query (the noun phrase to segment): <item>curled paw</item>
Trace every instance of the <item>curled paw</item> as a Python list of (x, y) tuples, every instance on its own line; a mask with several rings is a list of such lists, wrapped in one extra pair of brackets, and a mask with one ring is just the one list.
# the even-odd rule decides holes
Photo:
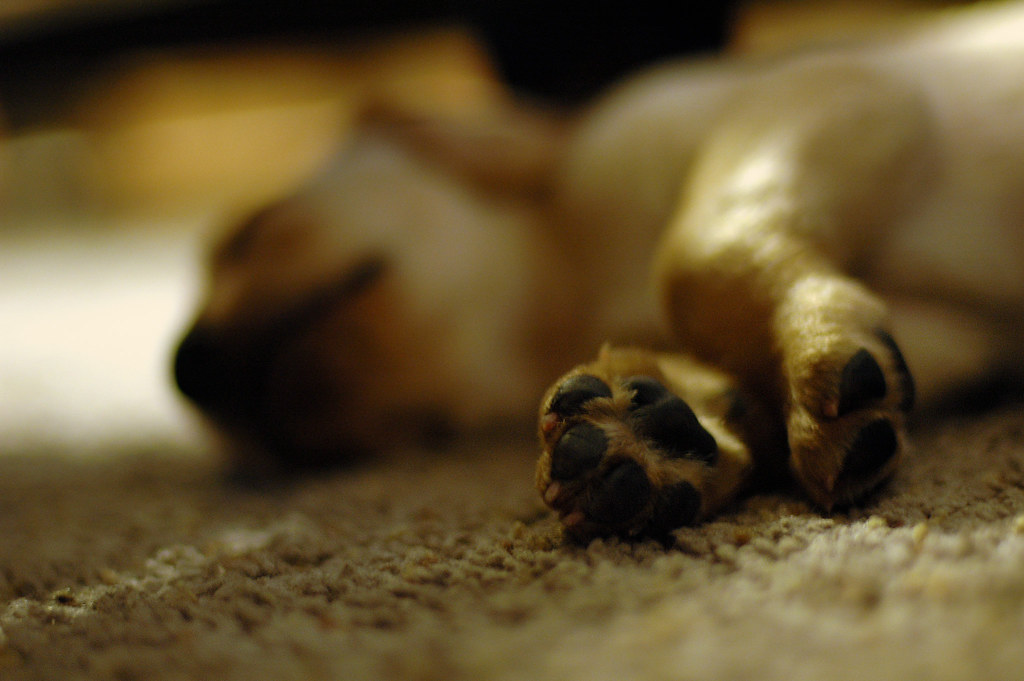
[(537, 486), (546, 504), (558, 512), (567, 531), (575, 537), (614, 534), (625, 536), (661, 534), (696, 521), (704, 510), (702, 491), (719, 459), (719, 445), (686, 402), (670, 391), (658, 378), (642, 375), (606, 379), (593, 374), (577, 372), (569, 375), (551, 390), (540, 415), (542, 454), (537, 466)]
[[(835, 369), (816, 370), (817, 382), (804, 382), (820, 386), (815, 390), (793, 390), (788, 423), (792, 468), (812, 498), (826, 508), (853, 501), (878, 485), (893, 472), (903, 446), (903, 425), (906, 413), (913, 405), (915, 394), (913, 379), (896, 342), (884, 330), (876, 330), (862, 347), (846, 356)], [(830, 388), (828, 376), (834, 376)]]

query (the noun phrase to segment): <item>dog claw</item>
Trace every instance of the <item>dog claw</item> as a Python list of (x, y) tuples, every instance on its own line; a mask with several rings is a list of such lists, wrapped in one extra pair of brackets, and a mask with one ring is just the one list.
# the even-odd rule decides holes
[(577, 510), (569, 513), (561, 517), (561, 521), (565, 527), (571, 528), (580, 524), (587, 518), (582, 511)]
[(560, 483), (556, 482), (552, 482), (544, 493), (543, 499), (549, 506), (554, 505), (561, 494), (562, 490)]

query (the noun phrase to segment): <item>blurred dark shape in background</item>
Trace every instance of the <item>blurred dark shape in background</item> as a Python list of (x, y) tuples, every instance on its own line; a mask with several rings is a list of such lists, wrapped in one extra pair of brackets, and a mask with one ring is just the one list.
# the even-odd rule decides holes
[(113, 0), (0, 0), (0, 205), (22, 212), (103, 212), (204, 205), (225, 212), (245, 209), (287, 192), (341, 144), (369, 90), (386, 104), (416, 98), (412, 110), (434, 114), (441, 99), (448, 112), (460, 102), (470, 108), (496, 96), (503, 83), (521, 97), (556, 106), (576, 106), (627, 74), (659, 61), (725, 51), (764, 55), (868, 34), (947, 0), (693, 0), (689, 2), (580, 0)]
[(16, 128), (61, 116), (63, 106), (74, 99), (83, 83), (112, 59), (141, 50), (253, 44), (340, 45), (354, 38), (442, 26), (462, 26), (471, 29), (486, 46), (501, 75), (520, 93), (557, 103), (575, 103), (590, 96), (607, 83), (643, 65), (666, 57), (717, 50), (726, 39), (733, 3), (712, 0), (672, 3), (656, 0), (578, 2), (574, 0), (439, 0), (431, 3), (414, 0), (337, 1), (307, 0), (9, 0), (0, 9), (0, 101), (4, 101), (9, 123)]
[[(443, 99), (448, 109), (489, 99), (500, 80), (519, 96), (558, 106), (573, 106), (589, 98), (611, 82), (653, 61), (721, 49), (729, 31), (733, 3), (701, 0), (679, 6), (653, 0), (622, 2), (563, 0), (372, 0), (1, 0), (0, 5), (0, 209), (18, 213), (148, 213), (197, 208), (228, 214), (244, 211), (291, 190), (342, 143), (367, 89), (375, 89), (370, 100)], [(411, 109), (425, 111), (419, 100)]]

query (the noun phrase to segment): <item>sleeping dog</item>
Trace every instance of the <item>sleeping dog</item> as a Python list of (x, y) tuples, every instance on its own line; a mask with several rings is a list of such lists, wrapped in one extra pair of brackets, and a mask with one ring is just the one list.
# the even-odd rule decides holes
[(244, 464), (261, 452), (298, 466), (326, 464), (446, 430), (467, 435), (532, 413), (540, 394), (538, 491), (572, 535), (653, 535), (709, 517), (755, 481), (785, 472), (823, 509), (855, 501), (891, 475), (905, 447), (906, 415), (911, 406), (996, 372), (1020, 376), (1024, 359), (1024, 5), (1000, 4), (943, 14), (873, 44), (768, 60), (730, 60), (662, 66), (631, 79), (585, 110), (568, 117), (513, 104), (461, 122), (378, 112), (367, 119), (334, 163), (297, 194), (266, 208), (237, 227), (213, 250), (206, 299), (176, 354), (175, 375), (182, 390), (232, 438)]

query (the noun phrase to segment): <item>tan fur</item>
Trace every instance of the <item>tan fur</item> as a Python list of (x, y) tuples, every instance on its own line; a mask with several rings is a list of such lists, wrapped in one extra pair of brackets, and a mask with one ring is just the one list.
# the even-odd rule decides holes
[[(810, 496), (824, 507), (857, 498), (891, 473), (899, 456), (852, 473), (848, 459), (871, 424), (890, 424), (901, 449), (909, 387), (889, 334), (901, 345), (924, 400), (991, 371), (1021, 371), (1024, 308), (1024, 5), (1005, 4), (940, 15), (885, 42), (772, 62), (723, 61), (662, 67), (622, 85), (571, 121), (524, 108), (480, 119), (470, 128), (425, 120), (370, 125), (333, 168), (271, 215), (283, 245), (260, 229), (255, 248), (233, 268), (215, 260), (210, 300), (198, 324), (232, 343), (316, 286), (316, 281), (379, 256), (383, 274), (351, 297), (372, 302), (339, 304), (302, 344), (315, 347), (303, 360), (327, 387), (305, 391), (287, 410), (272, 408), (261, 415), (297, 435), (276, 444), (300, 449), (308, 432), (319, 433), (318, 448), (340, 455), (347, 431), (362, 429), (361, 444), (381, 444), (416, 412), (432, 412), (460, 432), (523, 414), (563, 368), (610, 342), (654, 346), (658, 351), (608, 349), (565, 376), (591, 373), (612, 385), (613, 400), (585, 415), (615, 436), (607, 460), (635, 459), (658, 490), (672, 480), (688, 480), (701, 494), (702, 517), (728, 503), (749, 481), (755, 461), (777, 469), (782, 458)], [(719, 462), (713, 466), (659, 460), (648, 442), (631, 433), (627, 376), (654, 376), (690, 404), (719, 444)], [(884, 374), (887, 392), (841, 414), (841, 384), (847, 364), (863, 350)], [(549, 472), (552, 449), (573, 421), (543, 421), (562, 377), (542, 401), (542, 453), (536, 482), (544, 498), (556, 498)], [(729, 391), (741, 392), (750, 404), (745, 416), (726, 416)], [(357, 417), (321, 395), (356, 392)], [(251, 433), (245, 419), (220, 418), (229, 427)], [(581, 510), (567, 502), (562, 509), (578, 524)], [(624, 531), (643, 531), (640, 517)]]

